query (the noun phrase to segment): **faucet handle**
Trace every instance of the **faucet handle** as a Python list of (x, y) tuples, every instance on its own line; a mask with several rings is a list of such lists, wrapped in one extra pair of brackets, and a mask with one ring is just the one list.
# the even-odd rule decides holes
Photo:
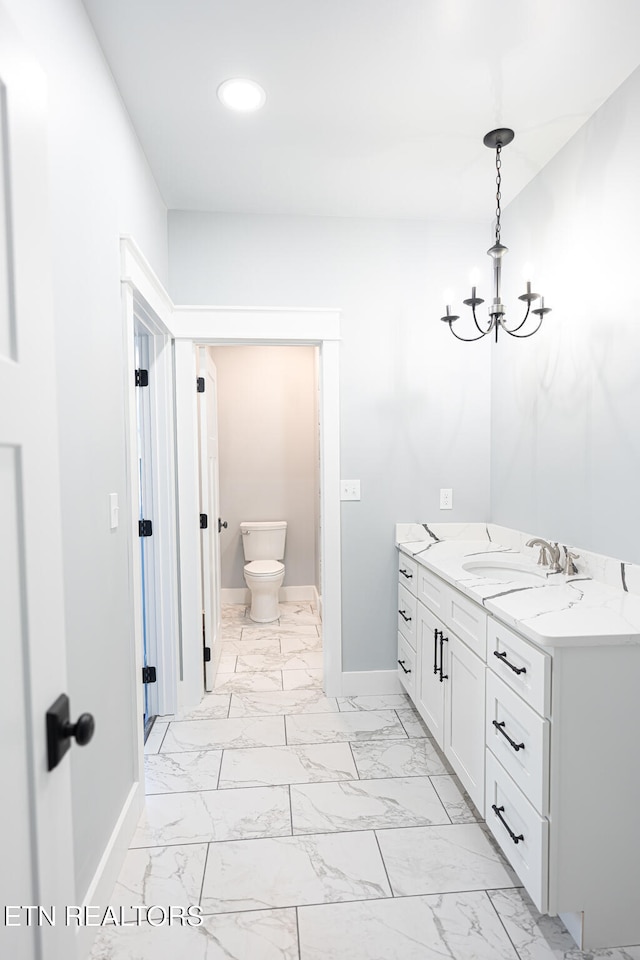
[(563, 572), (567, 576), (573, 576), (579, 572), (574, 560), (580, 558), (579, 554), (573, 552), (565, 547), (565, 563)]

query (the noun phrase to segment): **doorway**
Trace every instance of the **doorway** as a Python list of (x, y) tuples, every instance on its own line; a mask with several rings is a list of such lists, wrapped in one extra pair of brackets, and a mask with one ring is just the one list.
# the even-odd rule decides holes
[(140, 748), (155, 716), (175, 713), (177, 704), (178, 649), (175, 640), (178, 630), (176, 555), (176, 527), (173, 425), (173, 366), (170, 334), (162, 321), (138, 291), (125, 286), (123, 292), (125, 335), (125, 360), (130, 519), (131, 527), (131, 583), (135, 630), (137, 709), (141, 729)]
[(317, 346), (320, 494), (319, 576), (324, 640), (322, 655), (325, 693), (330, 696), (340, 695), (342, 683), (339, 462), (339, 312), (334, 310), (301, 310), (254, 308), (174, 307), (173, 320), (175, 360), (177, 465), (179, 508), (179, 549), (182, 648), (184, 682), (181, 686), (181, 708), (194, 708), (204, 693), (201, 639), (201, 617), (200, 532), (194, 520), (198, 514), (199, 493), (196, 397), (195, 385), (197, 377), (196, 344), (212, 346)]
[(217, 368), (219, 423), (220, 500), (228, 527), (220, 534), (222, 602), (248, 602), (250, 598), (243, 575), (244, 557), (240, 526), (243, 521), (287, 520), (285, 578), (280, 593), (281, 600), (318, 603), (320, 592), (320, 446), (318, 404), (318, 348), (314, 346), (272, 345), (218, 345), (207, 348)]

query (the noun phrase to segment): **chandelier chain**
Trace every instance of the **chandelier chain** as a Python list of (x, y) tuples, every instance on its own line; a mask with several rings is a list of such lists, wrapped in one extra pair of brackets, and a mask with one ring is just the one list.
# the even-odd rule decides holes
[(501, 229), (501, 167), (502, 163), (501, 158), (501, 145), (499, 142), (496, 147), (496, 184), (497, 188), (496, 195), (496, 243), (500, 243)]

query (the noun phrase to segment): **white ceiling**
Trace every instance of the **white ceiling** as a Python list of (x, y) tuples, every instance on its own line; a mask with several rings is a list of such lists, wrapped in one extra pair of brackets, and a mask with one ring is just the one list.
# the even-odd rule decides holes
[[(508, 203), (640, 63), (640, 2), (636, 0), (83, 0), (166, 203), (172, 209), (325, 215), (427, 218), (491, 217), (494, 209), (494, 154), (482, 145), (482, 136), (495, 126), (513, 126), (517, 137), (503, 155), (503, 195)], [(215, 97), (218, 84), (232, 75), (257, 79), (268, 93), (265, 107), (259, 113), (240, 115), (225, 110)]]

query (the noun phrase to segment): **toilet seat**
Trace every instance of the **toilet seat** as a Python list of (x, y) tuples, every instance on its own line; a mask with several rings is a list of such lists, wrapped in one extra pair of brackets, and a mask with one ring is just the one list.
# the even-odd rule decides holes
[(244, 572), (254, 577), (272, 577), (283, 573), (285, 568), (283, 564), (276, 560), (257, 560), (247, 563), (244, 567)]

